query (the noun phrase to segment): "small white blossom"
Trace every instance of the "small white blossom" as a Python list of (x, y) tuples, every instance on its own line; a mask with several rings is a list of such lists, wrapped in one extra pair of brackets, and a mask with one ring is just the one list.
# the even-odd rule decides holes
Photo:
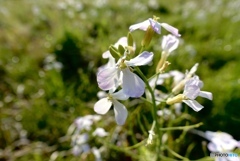
[(109, 111), (111, 106), (113, 105), (114, 108), (115, 118), (118, 125), (122, 125), (124, 124), (128, 114), (126, 107), (117, 100), (127, 100), (129, 97), (123, 93), (123, 90), (121, 90), (115, 93), (110, 92), (107, 97), (101, 99), (97, 102), (95, 103), (94, 107), (94, 111), (99, 114), (105, 114)]
[(153, 130), (151, 130), (150, 129), (149, 134), (146, 145), (152, 144), (153, 141), (153, 137), (155, 134)]
[(104, 137), (108, 135), (108, 131), (107, 133), (103, 128), (96, 128), (94, 132), (93, 131), (93, 136), (95, 136)]

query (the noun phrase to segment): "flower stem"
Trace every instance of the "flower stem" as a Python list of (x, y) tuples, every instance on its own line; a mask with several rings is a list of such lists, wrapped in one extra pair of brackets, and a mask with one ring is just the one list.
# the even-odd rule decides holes
[(160, 125), (158, 121), (157, 120), (157, 109), (156, 102), (155, 98), (154, 93), (150, 85), (149, 84), (147, 79), (140, 69), (137, 67), (135, 67), (136, 70), (143, 80), (145, 82), (146, 86), (146, 87), (149, 91), (151, 95), (152, 103), (153, 107), (152, 109), (152, 113), (154, 120), (156, 124), (156, 131), (158, 136), (158, 140), (156, 144), (157, 150), (157, 159), (155, 160), (159, 160), (161, 158), (159, 158), (160, 156), (161, 142), (162, 144), (161, 139), (162, 137), (160, 129)]

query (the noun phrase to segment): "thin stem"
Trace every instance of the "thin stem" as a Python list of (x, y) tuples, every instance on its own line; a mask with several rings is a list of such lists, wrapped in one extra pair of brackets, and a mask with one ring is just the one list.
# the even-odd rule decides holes
[(201, 122), (200, 123), (192, 125), (186, 126), (173, 127), (161, 128), (160, 127), (160, 131), (176, 130), (188, 130), (199, 127), (200, 126), (204, 124)]
[[(154, 93), (150, 85), (149, 84), (147, 79), (140, 69), (137, 67), (135, 68), (138, 73), (144, 81), (146, 85), (146, 87), (149, 91), (151, 95), (152, 103), (153, 107), (152, 112), (153, 117), (156, 122), (156, 129), (158, 137), (158, 141), (159, 140), (156, 145), (157, 145), (157, 160), (159, 160), (159, 155), (161, 152), (160, 153), (161, 143), (161, 137), (160, 126), (157, 120), (157, 109), (156, 102), (155, 98)], [(158, 144), (159, 142), (159, 146)]]
[(167, 146), (164, 147), (174, 156), (184, 161), (189, 161), (189, 159), (182, 156), (177, 153), (171, 149)]
[(139, 52), (139, 54), (143, 52), (144, 48), (144, 46), (142, 46)]

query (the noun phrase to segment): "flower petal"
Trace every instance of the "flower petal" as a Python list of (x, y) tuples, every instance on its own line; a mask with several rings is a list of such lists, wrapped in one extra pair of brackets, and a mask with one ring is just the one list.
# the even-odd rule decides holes
[(204, 91), (200, 91), (199, 94), (199, 96), (206, 98), (210, 100), (214, 99), (213, 98), (212, 93), (210, 92)]
[(145, 51), (143, 52), (136, 57), (128, 61), (125, 61), (125, 63), (129, 66), (139, 66), (148, 64), (152, 61), (153, 57), (153, 54), (154, 53)]
[(195, 111), (197, 112), (199, 111), (204, 107), (196, 101), (194, 100), (183, 100), (184, 104), (185, 103)]
[(208, 148), (211, 152), (219, 152), (219, 147), (215, 144), (211, 142), (210, 143), (209, 142), (207, 146)]
[(118, 48), (120, 44), (121, 45), (124, 47), (128, 46), (127, 41), (127, 37), (121, 37), (114, 45), (114, 47)]
[(135, 31), (133, 30), (139, 29), (144, 31), (148, 30), (147, 29), (150, 24), (149, 20), (145, 20), (145, 21), (132, 25), (129, 27), (130, 32)]
[(97, 75), (97, 80), (99, 88), (101, 88), (103, 90), (110, 90), (111, 88), (115, 88), (119, 85), (118, 70), (114, 67), (108, 67), (110, 68), (106, 68), (100, 71)]
[(149, 20), (150, 24), (153, 29), (157, 34), (161, 34), (161, 27), (160, 23), (156, 21), (151, 18), (149, 18)]
[(160, 45), (162, 45), (162, 49), (167, 52), (170, 53), (176, 49), (178, 47), (179, 43), (179, 39), (174, 36), (170, 34), (166, 36), (163, 36), (162, 44)]
[(113, 95), (111, 96), (117, 100), (126, 100), (130, 97), (128, 95), (124, 94), (123, 90), (121, 90), (117, 92), (112, 94)]
[(127, 95), (131, 97), (139, 97), (143, 95), (145, 88), (145, 84), (141, 78), (137, 75), (136, 74), (131, 72), (127, 67), (126, 69), (122, 70), (123, 74), (123, 82), (122, 84), (123, 92)]
[(118, 125), (123, 125), (125, 122), (128, 115), (128, 112), (125, 106), (116, 100), (113, 101), (114, 107), (115, 118)]
[(178, 33), (178, 29), (166, 23), (161, 23), (161, 26), (171, 33), (177, 37), (178, 37), (182, 36)]
[(190, 70), (188, 74), (192, 76), (193, 75), (194, 75), (197, 70), (199, 64), (197, 62)]
[(198, 86), (194, 85), (185, 85), (184, 92), (183, 94), (188, 98), (194, 100), (199, 94), (200, 90)]
[(112, 104), (112, 103), (107, 97), (105, 98), (99, 100), (99, 101), (95, 103), (94, 107), (94, 111), (99, 114), (106, 114), (109, 110)]

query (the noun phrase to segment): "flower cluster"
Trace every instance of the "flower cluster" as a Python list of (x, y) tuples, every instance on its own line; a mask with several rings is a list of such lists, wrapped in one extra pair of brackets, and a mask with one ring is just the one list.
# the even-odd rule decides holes
[[(105, 92), (105, 96), (100, 98), (101, 99), (94, 104), (94, 111), (100, 114), (106, 114), (113, 105), (114, 112), (116, 121), (118, 125), (123, 125), (127, 119), (128, 113), (127, 108), (120, 101), (128, 100), (130, 98), (137, 98), (142, 97), (145, 92), (146, 100), (154, 100), (155, 104), (159, 104), (163, 101), (170, 105), (180, 103), (184, 103), (191, 107), (193, 110), (198, 111), (204, 107), (195, 100), (197, 96), (205, 97), (211, 100), (213, 95), (209, 92), (199, 90), (203, 87), (202, 81), (195, 74), (198, 64), (194, 65), (190, 71), (185, 73), (185, 75), (178, 71), (171, 71), (168, 73), (165, 72), (170, 64), (167, 59), (172, 52), (178, 48), (181, 34), (180, 36), (178, 29), (166, 23), (162, 23), (158, 22), (158, 18), (154, 17), (139, 23), (130, 26), (128, 35), (119, 39), (115, 44), (110, 46), (108, 51), (103, 53), (102, 57), (109, 60), (107, 64), (99, 68), (97, 75), (97, 80), (99, 88)], [(150, 43), (154, 34), (160, 35), (162, 27), (166, 29), (170, 34), (163, 36), (161, 46), (162, 47), (161, 58), (155, 68), (156, 73), (154, 75), (151, 79), (147, 79), (145, 75), (141, 71), (137, 66), (152, 65), (154, 53), (146, 50), (146, 48)], [(174, 96), (173, 98), (171, 94), (164, 94), (155, 87), (163, 83), (165, 79), (170, 77), (174, 77), (172, 94), (179, 94)], [(138, 29), (145, 31), (145, 35), (141, 43), (141, 48), (139, 54), (136, 53), (137, 49), (137, 46), (133, 39), (132, 32)], [(162, 110), (157, 111), (161, 115)], [(182, 90), (184, 92), (179, 95)]]
[[(77, 156), (85, 154), (93, 153), (94, 157), (95, 155), (95, 160), (100, 161), (102, 160), (101, 157), (99, 148), (95, 147), (91, 147), (89, 143), (88, 143), (91, 137), (100, 137), (102, 138), (108, 135), (108, 134), (103, 128), (99, 128), (99, 127), (95, 129), (93, 128), (93, 124), (101, 119), (101, 116), (97, 115), (85, 115), (87, 116), (80, 117), (75, 120), (73, 124), (69, 127), (68, 132), (68, 136), (71, 136), (72, 143), (71, 141), (72, 147), (72, 151), (73, 155)], [(88, 134), (91, 133), (91, 135)]]

